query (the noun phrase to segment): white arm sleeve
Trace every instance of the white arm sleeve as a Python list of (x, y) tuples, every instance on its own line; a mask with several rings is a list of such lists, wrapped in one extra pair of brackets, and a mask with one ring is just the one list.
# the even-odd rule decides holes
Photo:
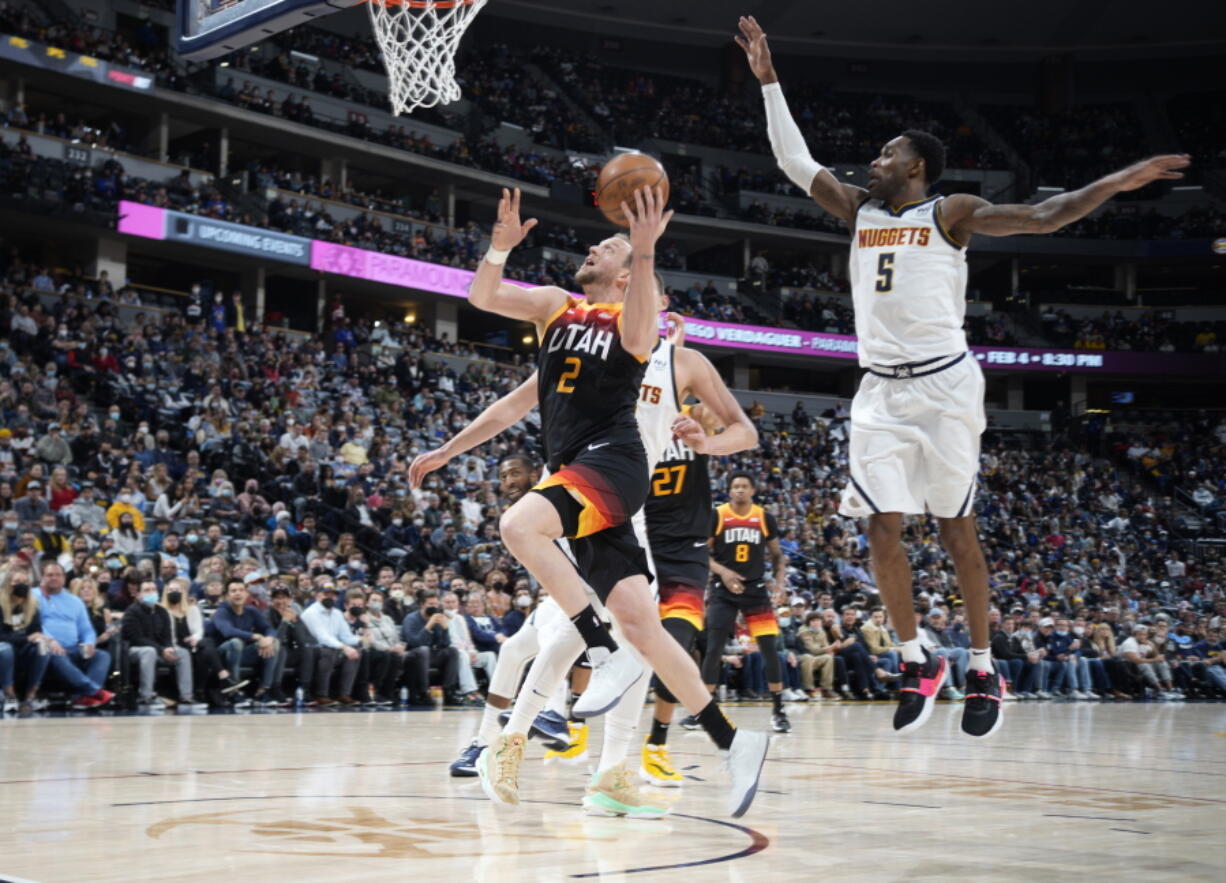
[(812, 158), (799, 128), (792, 117), (779, 83), (764, 84), (762, 88), (766, 112), (769, 140), (779, 168), (784, 174), (808, 195), (815, 176), (825, 168)]

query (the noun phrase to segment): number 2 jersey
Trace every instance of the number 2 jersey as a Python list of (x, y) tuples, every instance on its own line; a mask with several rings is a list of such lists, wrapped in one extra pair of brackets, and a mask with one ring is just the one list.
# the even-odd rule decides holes
[(714, 540), (712, 556), (716, 561), (740, 576), (747, 589), (752, 585), (761, 583), (765, 576), (766, 548), (768, 541), (778, 535), (778, 527), (775, 517), (756, 504), (751, 505), (747, 513), (738, 516), (729, 502), (717, 507), (711, 516), (711, 536)]
[[(552, 473), (576, 459), (582, 451), (596, 451), (606, 446), (642, 446), (635, 412), (647, 360), (640, 360), (622, 347), (620, 324), (624, 304), (590, 303), (569, 296), (544, 326), (538, 358), (538, 395), (547, 465)], [(651, 465), (645, 461), (644, 471)]]

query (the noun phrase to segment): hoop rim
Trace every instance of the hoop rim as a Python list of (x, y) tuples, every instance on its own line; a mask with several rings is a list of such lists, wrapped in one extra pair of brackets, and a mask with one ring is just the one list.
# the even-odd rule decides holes
[(370, 5), (388, 7), (398, 7), (402, 6), (415, 10), (440, 9), (452, 9), (460, 7), (473, 5), (476, 0), (363, 0)]

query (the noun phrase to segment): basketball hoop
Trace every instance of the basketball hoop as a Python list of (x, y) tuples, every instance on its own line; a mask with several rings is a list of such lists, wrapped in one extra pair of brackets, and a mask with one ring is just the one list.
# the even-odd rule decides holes
[(455, 56), (460, 39), (487, 0), (370, 0), (367, 4), (377, 40), (381, 49), (389, 80), (389, 96), (394, 115), (408, 114), (417, 108), (450, 103), (461, 98), (461, 90), (455, 79)]

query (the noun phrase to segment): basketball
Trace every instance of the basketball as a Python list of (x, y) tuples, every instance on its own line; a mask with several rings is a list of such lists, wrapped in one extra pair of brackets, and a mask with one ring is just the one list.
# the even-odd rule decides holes
[(604, 216), (614, 224), (625, 227), (630, 226), (620, 206), (623, 201), (633, 206), (634, 192), (641, 187), (661, 185), (665, 204), (669, 196), (669, 182), (667, 174), (661, 163), (653, 157), (639, 152), (627, 152), (613, 157), (600, 171), (596, 185), (597, 205)]

